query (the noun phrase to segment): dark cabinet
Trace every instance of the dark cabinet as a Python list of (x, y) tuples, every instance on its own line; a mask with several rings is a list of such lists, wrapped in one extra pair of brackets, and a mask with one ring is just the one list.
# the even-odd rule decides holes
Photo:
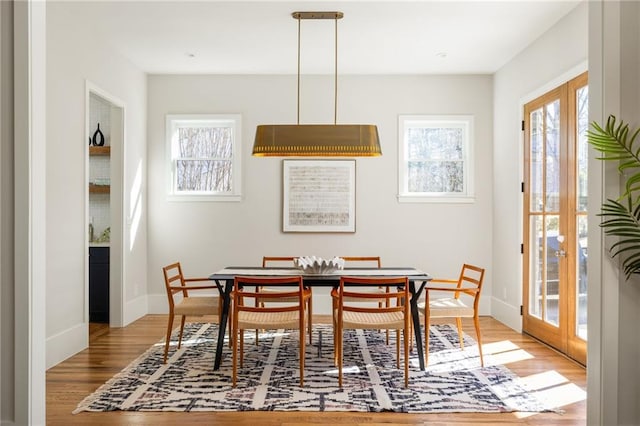
[(89, 247), (89, 318), (90, 322), (94, 322), (109, 323), (109, 247)]

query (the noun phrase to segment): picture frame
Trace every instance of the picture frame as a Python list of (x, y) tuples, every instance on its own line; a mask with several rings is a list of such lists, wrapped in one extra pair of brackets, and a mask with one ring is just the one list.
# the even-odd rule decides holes
[(356, 164), (355, 160), (283, 160), (283, 232), (336, 232), (355, 233), (355, 188)]

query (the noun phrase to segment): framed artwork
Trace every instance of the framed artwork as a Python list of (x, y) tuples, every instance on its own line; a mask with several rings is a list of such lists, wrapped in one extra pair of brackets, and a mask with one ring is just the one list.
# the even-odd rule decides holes
[(283, 232), (355, 232), (355, 160), (283, 160)]

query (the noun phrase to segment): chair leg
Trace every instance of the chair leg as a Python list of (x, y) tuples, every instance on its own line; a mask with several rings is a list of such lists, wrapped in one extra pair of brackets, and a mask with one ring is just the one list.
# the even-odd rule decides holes
[(240, 335), (239, 336), (240, 348), (239, 352), (241, 353), (239, 355), (240, 359), (240, 368), (243, 368), (243, 363), (244, 343), (244, 331), (245, 330), (241, 329), (239, 330), (238, 330)]
[(479, 320), (478, 315), (474, 316), (474, 324), (476, 331), (477, 341), (479, 352), (481, 364), (482, 367), (484, 367), (483, 355), (482, 348), (482, 344), (480, 328)]
[(405, 384), (405, 388), (408, 388), (409, 374), (409, 340), (407, 340), (411, 338), (411, 333), (407, 331), (407, 327), (403, 331), (404, 356), (404, 366)]
[[(232, 314), (230, 313), (227, 318), (228, 329), (229, 335), (230, 336), (232, 335)], [(232, 345), (231, 337), (230, 337), (229, 342), (229, 347), (233, 346)]]
[(178, 348), (179, 350), (181, 347), (181, 343), (183, 335), (184, 325), (185, 325), (186, 317), (187, 316), (183, 315), (181, 317), (181, 323), (179, 335)]
[(229, 335), (232, 340), (232, 387), (236, 387), (237, 369), (237, 351), (238, 347), (237, 330), (234, 328), (233, 332)]
[[(390, 307), (390, 301), (391, 300), (387, 299), (383, 302), (384, 301), (380, 301), (378, 302), (378, 306), (379, 308), (386, 307)], [(386, 339), (386, 345), (389, 345), (389, 335), (390, 331), (389, 329), (385, 329)], [(390, 289), (387, 285), (385, 290), (386, 294), (390, 292)], [(380, 291), (381, 290), (386, 287), (377, 287)]]
[(313, 313), (312, 306), (312, 297), (310, 296), (307, 301), (308, 319), (308, 327), (309, 341), (309, 345), (312, 345), (312, 317)]
[[(389, 336), (390, 330), (388, 329), (385, 330), (386, 334), (386, 345), (389, 345)], [(386, 299), (384, 304), (386, 308), (390, 307), (390, 300), (388, 299)], [(387, 285), (386, 289), (387, 294), (390, 290), (388, 286)], [(382, 302), (379, 302), (379, 308), (382, 308)]]
[(339, 323), (338, 325), (336, 335), (337, 351), (338, 377), (338, 383), (340, 388), (342, 388), (343, 374), (343, 357), (342, 353), (343, 347), (343, 331)]
[(306, 339), (304, 335), (304, 321), (303, 321), (300, 328), (299, 337), (299, 355), (300, 361), (299, 359), (300, 369), (300, 387), (304, 387), (304, 378), (305, 356), (305, 345)]
[(459, 339), (461, 349), (464, 349), (464, 343), (462, 327), (462, 321), (461, 317), (456, 317), (456, 322)]
[(334, 366), (338, 366), (338, 342), (337, 327), (336, 316), (337, 304), (334, 298), (332, 296), (332, 311), (331, 316), (332, 314), (333, 332), (333, 342)]
[(429, 318), (426, 314), (425, 317), (425, 341), (424, 349), (425, 368), (428, 364), (429, 348), (429, 342), (430, 322)]
[(169, 346), (174, 317), (173, 313), (170, 313), (168, 319), (168, 324), (166, 337), (164, 354), (164, 358), (163, 363), (166, 364), (167, 360)]
[[(396, 330), (396, 351), (397, 367), (399, 370), (400, 366), (400, 335), (399, 330)], [(390, 330), (387, 330), (387, 334), (389, 331)]]

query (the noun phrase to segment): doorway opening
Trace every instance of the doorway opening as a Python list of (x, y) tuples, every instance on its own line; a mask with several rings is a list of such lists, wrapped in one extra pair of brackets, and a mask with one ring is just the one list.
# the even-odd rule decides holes
[(121, 327), (123, 323), (123, 273), (123, 161), (124, 125), (124, 106), (122, 102), (87, 81), (86, 96), (86, 144), (87, 148), (86, 161), (87, 190), (86, 205), (86, 233), (87, 253), (85, 281), (87, 292), (85, 315), (89, 323), (103, 323), (113, 327)]

